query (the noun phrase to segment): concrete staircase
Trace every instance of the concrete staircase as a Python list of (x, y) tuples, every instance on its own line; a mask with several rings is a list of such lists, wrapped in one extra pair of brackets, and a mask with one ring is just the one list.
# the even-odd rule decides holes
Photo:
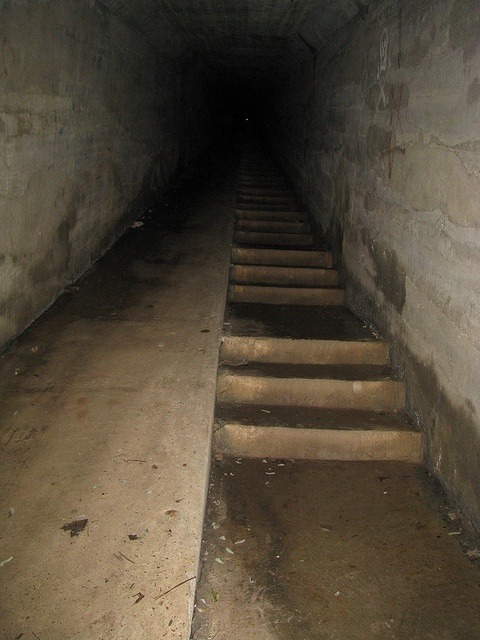
[(420, 462), (422, 453), (421, 437), (404, 413), (405, 395), (404, 384), (391, 367), (388, 345), (343, 306), (344, 296), (330, 252), (316, 247), (307, 216), (297, 205), (296, 199), (280, 172), (263, 157), (245, 157), (239, 175), (228, 301), (220, 357), (221, 364), (218, 375), (214, 441), (214, 453), (243, 457), (346, 460), (393, 460)]

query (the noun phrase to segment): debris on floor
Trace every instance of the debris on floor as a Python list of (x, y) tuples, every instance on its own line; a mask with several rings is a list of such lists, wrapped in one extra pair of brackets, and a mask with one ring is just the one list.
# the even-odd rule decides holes
[(61, 529), (66, 532), (70, 532), (70, 536), (73, 537), (78, 536), (85, 528), (88, 522), (87, 517), (82, 519), (76, 520), (69, 523), (62, 525)]

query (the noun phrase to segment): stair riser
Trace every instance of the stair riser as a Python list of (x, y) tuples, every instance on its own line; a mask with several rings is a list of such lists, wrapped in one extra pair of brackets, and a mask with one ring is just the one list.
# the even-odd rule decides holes
[(312, 430), (276, 427), (261, 427), (238, 425), (225, 425), (215, 433), (213, 446), (215, 452), (242, 458), (258, 458), (314, 460), (365, 461), (383, 461), (389, 460), (416, 463), (422, 462), (422, 442), (421, 435), (415, 432), (375, 431)]
[(229, 299), (234, 302), (247, 302), (251, 303), (287, 305), (287, 304), (312, 306), (333, 306), (342, 305), (344, 300), (344, 293), (343, 289), (303, 289), (261, 286), (235, 285), (229, 286)]
[(238, 231), (234, 233), (234, 242), (238, 244), (250, 244), (280, 246), (313, 246), (313, 237), (309, 234), (290, 234), (270, 233)]
[(270, 196), (262, 195), (261, 196), (237, 195), (237, 203), (241, 203), (243, 204), (247, 203), (258, 204), (265, 204), (265, 209), (272, 204), (278, 205), (282, 205), (295, 206), (296, 202), (295, 198), (291, 197)]
[(333, 270), (261, 266), (253, 266), (233, 265), (230, 271), (230, 281), (235, 283), (244, 284), (262, 284), (267, 285), (290, 286), (323, 287), (337, 286), (339, 282), (338, 272)]
[(268, 203), (262, 202), (261, 203), (249, 202), (241, 203), (243, 202), (237, 202), (236, 209), (256, 210), (285, 211), (299, 211), (298, 207), (296, 207), (294, 202), (285, 204), (272, 203)]
[(287, 198), (294, 199), (294, 194), (291, 190), (283, 189), (279, 189), (264, 187), (265, 188), (257, 187), (241, 187), (237, 192), (237, 196), (244, 197), (274, 197)]
[(248, 188), (251, 189), (275, 189), (282, 190), (288, 188), (284, 180), (273, 178), (274, 179), (252, 180), (243, 180), (238, 183), (238, 189)]
[(235, 229), (238, 231), (265, 232), (280, 233), (297, 233), (310, 234), (310, 226), (308, 223), (300, 222), (287, 222), (268, 220), (238, 220), (235, 225)]
[(270, 249), (258, 249), (252, 248), (234, 247), (231, 254), (233, 263), (238, 264), (266, 265), (275, 266), (312, 267), (322, 267), (329, 268), (333, 266), (333, 257), (331, 252), (305, 251)]
[(234, 363), (243, 361), (263, 363), (302, 364), (362, 364), (385, 365), (390, 364), (388, 345), (383, 342), (374, 342), (322, 340), (298, 340), (277, 338), (245, 337), (232, 336), (224, 338), (221, 345), (220, 354), (221, 361)]
[(217, 396), (220, 401), (226, 403), (315, 407), (329, 409), (348, 409), (395, 412), (403, 409), (405, 401), (404, 383), (399, 381), (352, 381), (325, 379), (279, 378), (236, 375), (220, 373), (217, 380)]
[(266, 210), (249, 210), (237, 209), (235, 212), (235, 219), (239, 221), (247, 220), (260, 222), (263, 221), (269, 221), (278, 222), (282, 221), (289, 222), (304, 222), (307, 218), (306, 214), (302, 212), (298, 212), (280, 211), (274, 212)]

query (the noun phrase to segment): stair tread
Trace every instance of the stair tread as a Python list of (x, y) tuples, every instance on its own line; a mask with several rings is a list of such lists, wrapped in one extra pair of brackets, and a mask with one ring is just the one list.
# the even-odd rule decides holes
[(271, 266), (278, 266), (283, 267), (296, 266), (306, 268), (320, 267), (324, 268), (333, 266), (333, 257), (331, 252), (307, 247), (300, 249), (295, 249), (291, 248), (285, 249), (276, 248), (248, 247), (233, 246), (232, 251), (232, 260), (235, 264)]
[(242, 376), (267, 377), (293, 379), (326, 379), (350, 381), (364, 381), (399, 380), (398, 374), (389, 365), (357, 364), (302, 364), (264, 363), (239, 361), (222, 363), (219, 373)]
[(366, 411), (347, 409), (327, 409), (311, 407), (272, 405), (234, 404), (217, 402), (215, 416), (215, 422), (217, 427), (227, 424), (240, 424), (246, 426), (271, 427), (286, 427), (300, 429), (358, 430), (418, 431), (404, 412), (388, 412)]
[(311, 234), (310, 224), (304, 221), (260, 220), (237, 220), (235, 224), (235, 230), (238, 231), (276, 233), (294, 233)]
[(343, 306), (324, 306), (306, 307), (302, 305), (276, 305), (236, 302), (232, 302), (227, 305), (224, 328), (227, 335), (256, 336), (303, 339), (362, 340), (375, 340), (379, 339), (372, 330)]
[(290, 283), (286, 282), (280, 284), (278, 283), (264, 283), (260, 282), (252, 283), (246, 283), (239, 280), (231, 279), (230, 287), (236, 287), (238, 292), (241, 287), (243, 291), (248, 290), (253, 291), (253, 289), (261, 289), (268, 290), (272, 289), (279, 290), (286, 290), (290, 292), (296, 290), (308, 290), (312, 292), (326, 290), (330, 291), (335, 290), (343, 290), (340, 286), (325, 284), (318, 285)]

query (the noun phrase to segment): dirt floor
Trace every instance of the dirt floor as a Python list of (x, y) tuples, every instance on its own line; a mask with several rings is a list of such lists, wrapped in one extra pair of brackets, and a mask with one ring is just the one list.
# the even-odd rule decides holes
[(212, 162), (204, 159), (170, 190), (157, 210), (149, 212), (115, 246), (0, 358), (0, 638), (7, 640), (122, 640), (189, 637), (210, 461), (210, 447), (219, 342), (226, 294), (234, 198), (234, 167), (221, 156)]
[(197, 595), (194, 628), (194, 640), (391, 640), (478, 640), (480, 636), (480, 600), (479, 541), (475, 534), (446, 500), (436, 482), (421, 467), (400, 463), (343, 463), (325, 462), (307, 463), (284, 461), (227, 459), (214, 463), (211, 474), (208, 513), (204, 534), (202, 575)]

